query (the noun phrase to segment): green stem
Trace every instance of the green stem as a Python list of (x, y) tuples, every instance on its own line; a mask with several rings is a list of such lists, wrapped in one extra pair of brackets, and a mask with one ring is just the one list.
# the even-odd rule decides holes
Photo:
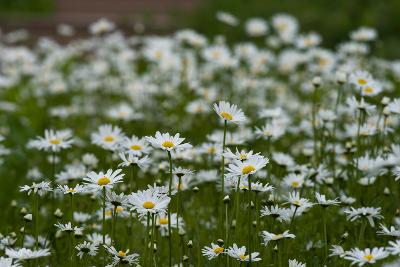
[[(169, 266), (171, 267), (172, 265), (172, 242), (171, 223), (171, 210), (172, 209), (168, 208), (168, 232), (169, 250)], [(171, 199), (172, 196), (172, 183), (173, 179), (172, 166), (172, 158), (170, 150), (169, 152), (168, 150), (169, 168), (170, 175), (169, 180), (169, 190), (168, 194)]]
[(241, 176), (239, 176), (237, 184), (236, 193), (236, 200), (235, 202), (236, 208), (235, 217), (236, 215), (235, 221), (236, 219), (235, 236), (236, 240), (238, 240), (239, 226), (240, 208), (240, 186)]
[(39, 195), (37, 194), (35, 194), (35, 212), (36, 216), (35, 221), (35, 246), (36, 250), (38, 247), (39, 241), (38, 243), (39, 232), (38, 227), (39, 229)]
[(251, 242), (251, 235), (252, 221), (252, 217), (251, 198), (251, 191), (252, 193), (251, 184), (251, 177), (249, 174), (248, 179), (248, 218), (248, 238), (249, 260), (249, 264), (247, 265), (251, 266), (252, 260), (251, 255), (252, 251)]

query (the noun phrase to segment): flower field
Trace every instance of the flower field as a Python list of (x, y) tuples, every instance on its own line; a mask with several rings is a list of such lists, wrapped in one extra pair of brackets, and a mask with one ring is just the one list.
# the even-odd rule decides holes
[[(127, 35), (112, 22), (103, 18), (88, 26), (88, 37), (77, 37), (64, 44), (43, 36), (32, 43), (26, 42), (22, 32), (4, 35), (0, 40), (0, 169), (2, 182), (0, 189), (0, 267), (19, 266), (164, 266), (285, 267), (400, 266), (400, 88), (400, 61), (380, 58), (373, 53), (380, 34), (375, 29), (361, 26), (348, 33), (348, 38), (331, 49), (324, 48), (321, 36), (315, 32), (303, 32), (295, 17), (282, 13), (267, 18), (249, 18), (243, 22), (227, 12), (217, 12), (216, 19), (227, 27), (245, 29), (247, 39), (233, 43), (223, 34), (209, 38), (191, 29), (183, 29), (167, 36), (144, 34)], [(67, 24), (58, 28), (60, 36), (73, 36), (75, 30)]]

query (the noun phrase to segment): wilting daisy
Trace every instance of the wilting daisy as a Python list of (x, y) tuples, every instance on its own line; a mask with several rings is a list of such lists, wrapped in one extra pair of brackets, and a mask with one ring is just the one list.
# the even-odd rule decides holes
[[(244, 262), (249, 262), (250, 260), (250, 256), (247, 254), (246, 256), (246, 248), (247, 247), (243, 246), (239, 248), (235, 243), (225, 251), (231, 257), (239, 261)], [(259, 252), (252, 252), (251, 255), (251, 261), (254, 262), (261, 261), (261, 258), (258, 258), (259, 254)]]
[(346, 256), (343, 258), (353, 262), (351, 263), (354, 264), (358, 264), (358, 266), (362, 266), (366, 264), (372, 264), (376, 263), (376, 261), (387, 257), (390, 254), (384, 249), (386, 248), (372, 248), (374, 249), (367, 248), (363, 250), (361, 250), (357, 248), (354, 248), (349, 251), (346, 252)]
[(146, 156), (145, 156), (141, 158), (133, 154), (129, 154), (125, 155), (125, 153), (119, 153), (119, 157), (120, 157), (122, 161), (118, 166), (121, 167), (127, 167), (136, 165), (141, 169), (142, 169), (149, 165), (150, 161), (150, 159)]
[(217, 105), (217, 103), (214, 104), (214, 109), (215, 111), (220, 117), (222, 119), (229, 122), (238, 123), (244, 121), (246, 118), (244, 114), (241, 109), (240, 109), (235, 105), (224, 101), (220, 101)]
[(77, 226), (73, 227), (71, 222), (69, 222), (65, 224), (59, 223), (55, 224), (56, 227), (61, 230), (61, 231), (70, 233), (75, 232), (82, 232), (83, 228)]
[(38, 136), (36, 140), (33, 140), (28, 143), (28, 146), (42, 150), (55, 152), (59, 152), (60, 150), (68, 148), (72, 145), (73, 141), (71, 138), (71, 132), (68, 130), (59, 131), (55, 131), (50, 129), (51, 130), (45, 130), (45, 134), (44, 137), (42, 137)]
[(180, 136), (178, 132), (175, 136), (173, 136), (168, 133), (161, 133), (157, 131), (155, 137), (147, 136), (146, 135), (146, 140), (153, 146), (156, 148), (160, 148), (167, 151), (187, 149), (193, 147), (188, 143), (181, 143), (186, 139), (184, 138), (180, 138)]
[(259, 155), (254, 155), (244, 161), (236, 160), (231, 165), (230, 163), (228, 168), (225, 169), (229, 172), (226, 175), (227, 177), (231, 177), (245, 175), (250, 175), (255, 173), (267, 165), (269, 161), (269, 159)]
[(355, 209), (356, 208), (351, 207), (351, 208), (344, 211), (347, 217), (347, 220), (354, 221), (358, 219), (363, 217), (367, 218), (368, 222), (370, 223), (371, 227), (374, 227), (374, 219), (378, 219), (378, 220), (383, 218), (384, 217), (380, 214), (381, 208), (367, 207), (363, 207)]
[(289, 230), (285, 230), (282, 234), (277, 234), (271, 233), (267, 231), (262, 231), (261, 235), (263, 239), (264, 242), (263, 243), (267, 246), (270, 241), (278, 241), (285, 238), (295, 238), (295, 235), (289, 233)]
[(141, 217), (146, 215), (150, 213), (166, 213), (168, 205), (171, 199), (165, 194), (160, 193), (158, 190), (152, 189), (146, 189), (148, 190), (139, 191), (136, 193), (132, 193), (129, 197), (129, 202), (132, 206), (132, 209), (136, 211)]
[(127, 265), (138, 264), (139, 262), (139, 255), (135, 253), (131, 254), (129, 254), (129, 249), (125, 251), (122, 250), (118, 251), (116, 250), (114, 246), (108, 247), (110, 246), (104, 246), (108, 253), (111, 254), (111, 255), (113, 259), (112, 266), (122, 265), (127, 264)]
[(6, 249), (5, 252), (6, 255), (11, 258), (16, 259), (20, 261), (29, 260), (38, 258), (50, 256), (50, 250), (48, 249), (40, 249), (34, 250), (23, 248), (19, 249)]
[(387, 247), (387, 251), (391, 253), (389, 254), (396, 255), (400, 255), (400, 240), (395, 240), (397, 241), (389, 241), (389, 246)]
[(302, 198), (300, 197), (300, 193), (298, 192), (292, 192), (285, 198), (289, 201), (286, 203), (289, 203), (294, 206), (300, 208), (308, 208), (313, 206), (314, 204), (309, 201), (308, 199)]
[(85, 187), (86, 187), (91, 191), (99, 191), (103, 189), (103, 188), (110, 189), (117, 183), (118, 183), (122, 182), (124, 174), (121, 174), (122, 169), (118, 169), (115, 171), (114, 171), (110, 169), (105, 173), (101, 172), (97, 173), (93, 172), (94, 171), (88, 173), (86, 178), (82, 179), (85, 181)]
[(118, 127), (110, 125), (106, 124), (108, 125), (101, 125), (96, 133), (92, 133), (91, 137), (92, 143), (93, 143), (105, 149), (115, 151), (118, 147), (118, 146), (123, 139), (124, 137), (121, 129)]
[(290, 219), (290, 214), (288, 210), (289, 209), (281, 208), (277, 205), (274, 206), (267, 207), (263, 207), (260, 212), (262, 217), (265, 216), (270, 216), (280, 222), (286, 221), (287, 223)]
[(94, 243), (86, 241), (84, 241), (84, 242), (77, 245), (76, 245), (75, 249), (78, 251), (77, 256), (82, 259), (84, 255), (95, 256), (96, 256), (98, 251), (98, 245)]
[(322, 195), (317, 192), (316, 192), (315, 196), (316, 194), (317, 203), (322, 206), (325, 207), (332, 205), (339, 205), (340, 203), (340, 201), (338, 201), (338, 198), (331, 200), (327, 200), (325, 195)]
[(330, 248), (330, 252), (331, 252), (329, 256), (331, 257), (334, 256), (338, 256), (342, 258), (346, 255), (346, 253), (343, 248), (342, 246), (336, 245), (332, 245), (331, 250)]
[(220, 246), (213, 243), (212, 242), (210, 247), (206, 246), (202, 248), (202, 252), (203, 256), (207, 257), (210, 261), (211, 260), (223, 254), (224, 252), (224, 248)]
[(45, 193), (53, 191), (50, 185), (50, 182), (43, 182), (37, 183), (33, 182), (31, 186), (27, 185), (25, 185), (20, 187), (20, 192), (27, 192), (29, 196), (33, 191), (34, 194), (38, 194), (39, 196), (43, 196)]
[(393, 226), (391, 226), (388, 228), (382, 224), (380, 224), (380, 228), (381, 230), (377, 232), (378, 235), (382, 235), (391, 236), (395, 237), (400, 238), (400, 229), (397, 229)]

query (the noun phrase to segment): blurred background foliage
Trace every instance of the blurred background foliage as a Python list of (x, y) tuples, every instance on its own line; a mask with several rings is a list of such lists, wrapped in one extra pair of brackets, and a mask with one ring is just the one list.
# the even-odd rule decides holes
[(400, 0), (384, 0), (380, 1), (366, 0), (336, 0), (332, 1), (320, 0), (282, 0), (278, 1), (258, 0), (209, 0), (189, 18), (189, 25), (199, 31), (208, 35), (214, 35), (222, 32), (227, 33), (230, 38), (235, 41), (243, 39), (245, 35), (243, 28), (231, 28), (216, 21), (214, 14), (218, 11), (226, 11), (231, 13), (238, 17), (242, 22), (251, 17), (260, 17), (268, 19), (273, 15), (277, 13), (283, 12), (291, 14), (299, 20), (300, 30), (304, 32), (315, 31), (319, 33), (323, 38), (322, 46), (333, 48), (340, 42), (348, 39), (349, 32), (361, 26), (368, 26), (376, 28), (379, 34), (379, 41), (375, 48), (378, 55), (391, 58), (396, 57), (400, 57), (400, 40), (399, 36), (400, 28)]
[(27, 16), (46, 15), (54, 12), (55, 0), (0, 0), (0, 14), (3, 16), (16, 16), (29, 15)]
[[(209, 36), (223, 33), (232, 41), (244, 40), (245, 34), (242, 27), (236, 28), (230, 27), (217, 21), (214, 14), (218, 11), (227, 11), (238, 17), (242, 22), (251, 17), (260, 17), (268, 19), (274, 14), (283, 12), (291, 14), (299, 20), (301, 32), (316, 31), (323, 37), (323, 47), (335, 48), (338, 43), (347, 39), (350, 31), (362, 26), (368, 26), (376, 28), (379, 34), (379, 40), (374, 48), (377, 55), (389, 58), (400, 58), (400, 40), (398, 34), (400, 30), (400, 0), (384, 0), (380, 1), (366, 0), (336, 0), (332, 1), (322, 0), (282, 0), (278, 1), (264, 0), (187, 0), (198, 4), (192, 11), (186, 11), (167, 10), (175, 20), (171, 29), (191, 27)], [(5, 17), (10, 16), (14, 17), (23, 16), (45, 16), (57, 12), (57, 1), (69, 1), (67, 0), (0, 0), (0, 16)], [(175, 1), (171, 1), (171, 6), (176, 5)]]

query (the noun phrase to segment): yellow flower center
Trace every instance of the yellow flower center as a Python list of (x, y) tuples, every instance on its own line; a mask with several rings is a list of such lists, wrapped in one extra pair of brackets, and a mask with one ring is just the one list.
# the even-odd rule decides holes
[(112, 216), (112, 210), (106, 210), (105, 212), (105, 216), (106, 216), (109, 217), (107, 216)]
[(119, 213), (125, 210), (124, 209), (124, 208), (120, 206), (119, 206), (116, 208), (116, 212)]
[(372, 94), (374, 91), (375, 90), (371, 87), (365, 87), (367, 88), (363, 88), (363, 92), (367, 94)]
[(154, 203), (150, 201), (147, 201), (143, 203), (143, 207), (146, 209), (151, 209), (155, 207), (155, 203)]
[(292, 187), (299, 187), (300, 183), (298, 181), (294, 181), (291, 183)]
[(104, 186), (110, 183), (110, 179), (108, 177), (104, 176), (100, 178), (99, 178), (97, 182), (98, 185), (103, 186)]
[(229, 121), (233, 119), (233, 116), (230, 114), (226, 112), (221, 112), (220, 115), (222, 117), (226, 120), (230, 120)]
[(358, 82), (360, 85), (364, 85), (368, 82), (364, 79), (359, 79)]
[(168, 224), (168, 218), (161, 218), (160, 217), (159, 222), (161, 225), (165, 225)]
[(256, 169), (255, 168), (253, 165), (248, 165), (244, 167), (243, 166), (242, 173), (243, 174), (248, 174)]
[(300, 206), (300, 201), (296, 200), (295, 201), (294, 200), (292, 204), (296, 206)]
[(118, 257), (122, 257), (120, 258), (126, 257), (126, 252), (122, 251), (119, 251), (118, 253)]
[(59, 145), (60, 144), (60, 140), (58, 139), (54, 139), (50, 140), (50, 143), (53, 145)]
[(363, 258), (368, 261), (370, 262), (371, 261), (375, 258), (374, 257), (372, 254), (367, 254), (369, 255), (365, 255)]
[(114, 141), (114, 137), (109, 135), (110, 136), (106, 136), (102, 139), (106, 142), (113, 142)]
[(224, 250), (224, 248), (222, 247), (218, 247), (213, 250), (215, 252), (213, 253), (219, 254), (223, 252)]
[(241, 160), (246, 159), (247, 159), (247, 154), (243, 153), (241, 154), (239, 155), (241, 156), (239, 156)]
[(133, 150), (136, 150), (137, 151), (142, 149), (143, 148), (139, 145), (133, 145), (129, 147)]
[(214, 154), (216, 151), (215, 147), (209, 147), (208, 150), (209, 155), (210, 154)]
[(76, 193), (77, 192), (75, 188), (70, 188), (65, 192), (70, 193)]
[(278, 240), (283, 238), (283, 235), (282, 234), (278, 234), (273, 237), (275, 238), (273, 239)]
[(242, 261), (246, 260), (249, 256), (250, 255), (243, 255), (245, 254), (239, 256), (239, 257)]
[(173, 142), (169, 141), (164, 141), (162, 144), (162, 146), (166, 148), (170, 148), (174, 147), (174, 146)]

